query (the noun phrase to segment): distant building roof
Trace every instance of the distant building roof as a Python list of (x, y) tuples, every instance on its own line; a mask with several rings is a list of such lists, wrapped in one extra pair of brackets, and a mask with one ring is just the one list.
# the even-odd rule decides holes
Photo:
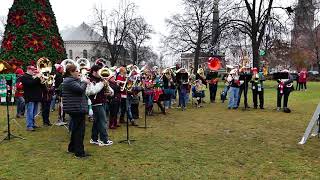
[(101, 42), (103, 38), (103, 37), (93, 30), (91, 27), (84, 23), (83, 22), (80, 26), (71, 28), (61, 31), (61, 34), (63, 41), (67, 42), (68, 41), (88, 41), (93, 42), (91, 41), (97, 42)]

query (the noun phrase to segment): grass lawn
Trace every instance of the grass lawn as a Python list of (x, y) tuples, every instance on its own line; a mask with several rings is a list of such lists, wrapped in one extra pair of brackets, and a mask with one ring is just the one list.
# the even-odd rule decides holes
[[(276, 112), (276, 97), (275, 82), (270, 81), (266, 84), (265, 95), (265, 110), (227, 110), (227, 103), (205, 104), (203, 108), (197, 109), (190, 106), (184, 113), (179, 109), (171, 109), (167, 115), (158, 114), (148, 118), (148, 123), (153, 127), (147, 130), (133, 127), (130, 128), (132, 138), (137, 140), (130, 146), (126, 144), (118, 144), (119, 140), (125, 139), (126, 132), (124, 126), (119, 129), (109, 131), (110, 138), (115, 142), (111, 147), (101, 147), (90, 145), (89, 141), (91, 133), (91, 122), (86, 125), (85, 148), (92, 156), (86, 159), (78, 159), (66, 152), (69, 136), (64, 127), (42, 128), (34, 132), (26, 132), (24, 119), (17, 120), (24, 128), (20, 128), (12, 121), (13, 133), (24, 137), (28, 140), (13, 139), (0, 144), (0, 179), (216, 179), (220, 178), (265, 179), (316, 179), (320, 178), (319, 172), (320, 166), (320, 140), (316, 138), (309, 139), (305, 145), (297, 145), (301, 138), (319, 101), (320, 83), (309, 83), (308, 92), (293, 92), (290, 96), (289, 103), (292, 113), (288, 114), (281, 112)], [(6, 129), (4, 105), (0, 114), (0, 129)], [(249, 101), (252, 108), (251, 92), (249, 90)], [(51, 114), (51, 122), (55, 120), (56, 114)], [(37, 119), (38, 124), (41, 124), (41, 119)], [(143, 125), (143, 118), (138, 124)], [(14, 111), (13, 107), (9, 108)]]

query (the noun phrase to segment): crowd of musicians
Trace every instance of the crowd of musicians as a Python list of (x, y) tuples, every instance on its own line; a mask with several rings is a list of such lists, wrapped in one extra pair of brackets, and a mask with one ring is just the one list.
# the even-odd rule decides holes
[[(239, 68), (227, 67), (228, 71), (221, 79), (216, 70), (208, 70), (207, 74), (201, 67), (194, 75), (192, 67), (189, 71), (178, 66), (162, 69), (155, 67), (149, 68), (145, 66), (140, 69), (134, 65), (107, 68), (104, 62), (98, 61), (91, 67), (84, 63), (67, 60), (55, 65), (55, 70), (45, 75), (46, 65), (29, 65), (25, 74), (21, 68), (16, 69), (17, 79), (15, 98), (17, 109), (17, 118), (25, 116), (26, 120), (27, 131), (35, 131), (38, 127), (35, 123), (35, 119), (39, 111), (38, 107), (41, 103), (41, 113), (44, 126), (51, 126), (50, 111), (54, 111), (57, 106), (59, 120), (57, 124), (64, 125), (66, 121), (65, 114), (70, 115), (69, 128), (71, 132), (71, 140), (69, 144), (68, 151), (79, 157), (86, 157), (83, 143), (85, 128), (85, 121), (87, 114), (93, 121), (90, 144), (101, 146), (108, 146), (113, 144), (108, 135), (108, 129), (115, 129), (128, 120), (132, 126), (138, 126), (136, 121), (141, 116), (139, 110), (139, 103), (143, 102), (146, 115), (153, 115), (155, 103), (164, 115), (175, 104), (185, 112), (188, 102), (192, 102), (195, 107), (200, 108), (204, 104), (205, 88), (209, 89), (209, 98), (211, 103), (216, 102), (217, 91), (219, 79), (223, 80), (224, 88), (220, 95), (222, 102), (228, 100), (228, 109), (237, 109), (240, 104), (240, 99), (243, 98), (245, 108), (249, 108), (248, 93), (250, 88), (252, 92), (253, 108), (264, 109), (264, 84), (265, 78), (262, 72), (255, 68), (251, 69), (246, 67)], [(291, 112), (288, 106), (288, 100), (292, 87), (293, 78), (287, 70), (283, 70), (278, 79), (277, 94), (277, 111)], [(281, 102), (283, 97), (283, 106)]]

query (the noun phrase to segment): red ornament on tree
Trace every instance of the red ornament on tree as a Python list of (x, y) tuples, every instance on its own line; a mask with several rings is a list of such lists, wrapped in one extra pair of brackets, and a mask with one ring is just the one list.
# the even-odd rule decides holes
[(64, 50), (64, 48), (63, 48), (61, 40), (57, 37), (55, 36), (53, 36), (51, 40), (52, 47), (58, 51), (59, 52), (63, 52)]
[(13, 49), (13, 41), (17, 40), (16, 39), (16, 36), (11, 34), (10, 32), (7, 37), (6, 37), (2, 43), (2, 46), (5, 50), (7, 52)]
[(46, 4), (45, 0), (36, 0), (34, 1), (40, 4), (44, 7), (46, 6)]
[(41, 50), (45, 49), (45, 45), (44, 47), (43, 42), (45, 38), (46, 37), (42, 37), (34, 33), (33, 32), (32, 36), (26, 36), (25, 35), (24, 40), (27, 42), (25, 46), (23, 47), (28, 48), (33, 48), (34, 52), (36, 53)]
[(27, 22), (26, 21), (25, 18), (24, 20), (25, 12), (21, 10), (18, 10), (10, 13), (9, 14), (9, 19), (8, 21), (13, 24), (17, 27), (19, 27)]
[(49, 15), (48, 15), (44, 12), (42, 11), (37, 12), (35, 14), (37, 19), (37, 23), (38, 22), (44, 27), (48, 29), (51, 25), (51, 19)]

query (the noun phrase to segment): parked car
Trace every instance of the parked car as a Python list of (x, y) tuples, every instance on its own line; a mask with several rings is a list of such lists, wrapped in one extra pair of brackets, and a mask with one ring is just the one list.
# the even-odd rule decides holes
[(319, 72), (317, 71), (308, 71), (308, 74), (315, 75), (319, 75)]

